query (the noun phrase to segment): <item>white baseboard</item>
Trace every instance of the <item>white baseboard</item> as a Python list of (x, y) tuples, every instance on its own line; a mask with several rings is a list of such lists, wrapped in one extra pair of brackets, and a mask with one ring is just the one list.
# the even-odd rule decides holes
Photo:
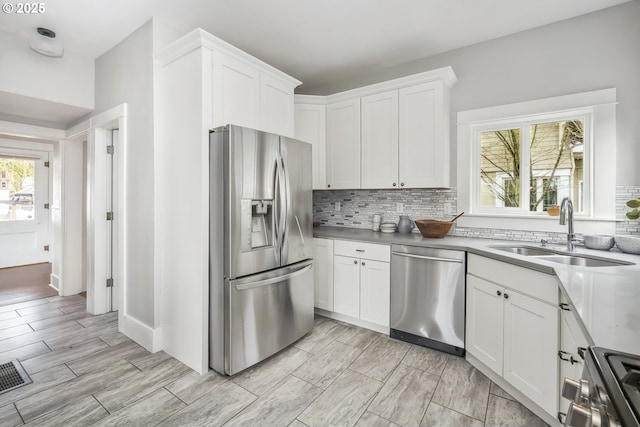
[(56, 290), (59, 294), (60, 290), (60, 279), (58, 276), (54, 274), (50, 274), (50, 282), (49, 286)]
[(349, 316), (334, 312), (332, 312), (317, 308), (315, 308), (315, 313), (336, 320), (351, 324), (378, 332), (383, 333), (381, 334), (389, 335), (390, 330), (389, 327), (386, 327)]
[(119, 315), (119, 331), (149, 351), (153, 353), (162, 350), (161, 328), (152, 328), (132, 317), (120, 312)]

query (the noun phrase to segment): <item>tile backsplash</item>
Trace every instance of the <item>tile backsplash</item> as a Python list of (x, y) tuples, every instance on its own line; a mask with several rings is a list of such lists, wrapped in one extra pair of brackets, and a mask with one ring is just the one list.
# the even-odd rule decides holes
[(628, 220), (625, 215), (631, 209), (626, 206), (626, 202), (632, 199), (640, 199), (640, 186), (618, 186), (616, 189), (616, 218), (623, 221), (616, 222), (616, 234), (621, 235), (640, 235), (640, 220)]
[[(313, 215), (314, 221), (319, 221), (322, 225), (344, 227), (364, 228), (368, 229), (372, 227), (371, 219), (374, 214), (381, 214), (384, 221), (399, 222), (398, 204), (402, 203), (403, 213), (413, 219), (427, 218), (443, 220), (452, 219), (454, 215), (445, 215), (445, 205), (449, 204), (453, 212), (457, 212), (457, 195), (455, 187), (449, 189), (409, 189), (387, 190), (317, 190), (313, 192), (314, 211)], [(552, 243), (563, 243), (566, 239), (566, 233), (528, 231), (505, 229), (454, 227), (448, 235), (509, 240), (534, 241), (538, 242), (543, 238)], [(628, 209), (625, 205), (626, 201), (634, 197), (640, 197), (640, 186), (621, 186), (616, 188), (616, 214), (618, 219), (623, 219)], [(640, 234), (640, 221), (623, 220), (616, 224), (616, 234)], [(336, 203), (340, 203), (340, 210), (336, 211)], [(416, 228), (414, 232), (419, 232)]]

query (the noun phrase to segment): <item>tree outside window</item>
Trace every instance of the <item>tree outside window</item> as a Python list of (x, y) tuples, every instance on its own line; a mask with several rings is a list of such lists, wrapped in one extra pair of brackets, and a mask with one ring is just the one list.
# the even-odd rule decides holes
[[(577, 212), (583, 211), (584, 207), (580, 185), (584, 177), (584, 119), (569, 120), (538, 123), (530, 123), (514, 127), (480, 132), (480, 183), (479, 206), (487, 208), (519, 208), (527, 206), (530, 212), (545, 212), (550, 206), (558, 204), (562, 197), (568, 196), (572, 198)], [(528, 192), (523, 195), (522, 188), (529, 188)]]

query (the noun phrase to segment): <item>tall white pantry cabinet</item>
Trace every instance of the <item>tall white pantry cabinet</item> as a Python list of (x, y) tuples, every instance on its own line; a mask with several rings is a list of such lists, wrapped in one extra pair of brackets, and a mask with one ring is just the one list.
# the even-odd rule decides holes
[(209, 236), (209, 129), (228, 124), (235, 124), (294, 137), (294, 90), (301, 82), (198, 28), (155, 55), (154, 74), (155, 170), (154, 174), (155, 248), (156, 307), (161, 325), (160, 338), (163, 350), (201, 374), (208, 370), (209, 268), (209, 239), (223, 236)]

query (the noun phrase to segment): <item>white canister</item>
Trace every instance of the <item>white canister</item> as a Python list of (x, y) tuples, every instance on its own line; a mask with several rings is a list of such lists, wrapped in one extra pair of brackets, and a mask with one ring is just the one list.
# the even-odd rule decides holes
[(374, 214), (372, 218), (372, 230), (375, 231), (380, 231), (381, 215), (377, 214)]

